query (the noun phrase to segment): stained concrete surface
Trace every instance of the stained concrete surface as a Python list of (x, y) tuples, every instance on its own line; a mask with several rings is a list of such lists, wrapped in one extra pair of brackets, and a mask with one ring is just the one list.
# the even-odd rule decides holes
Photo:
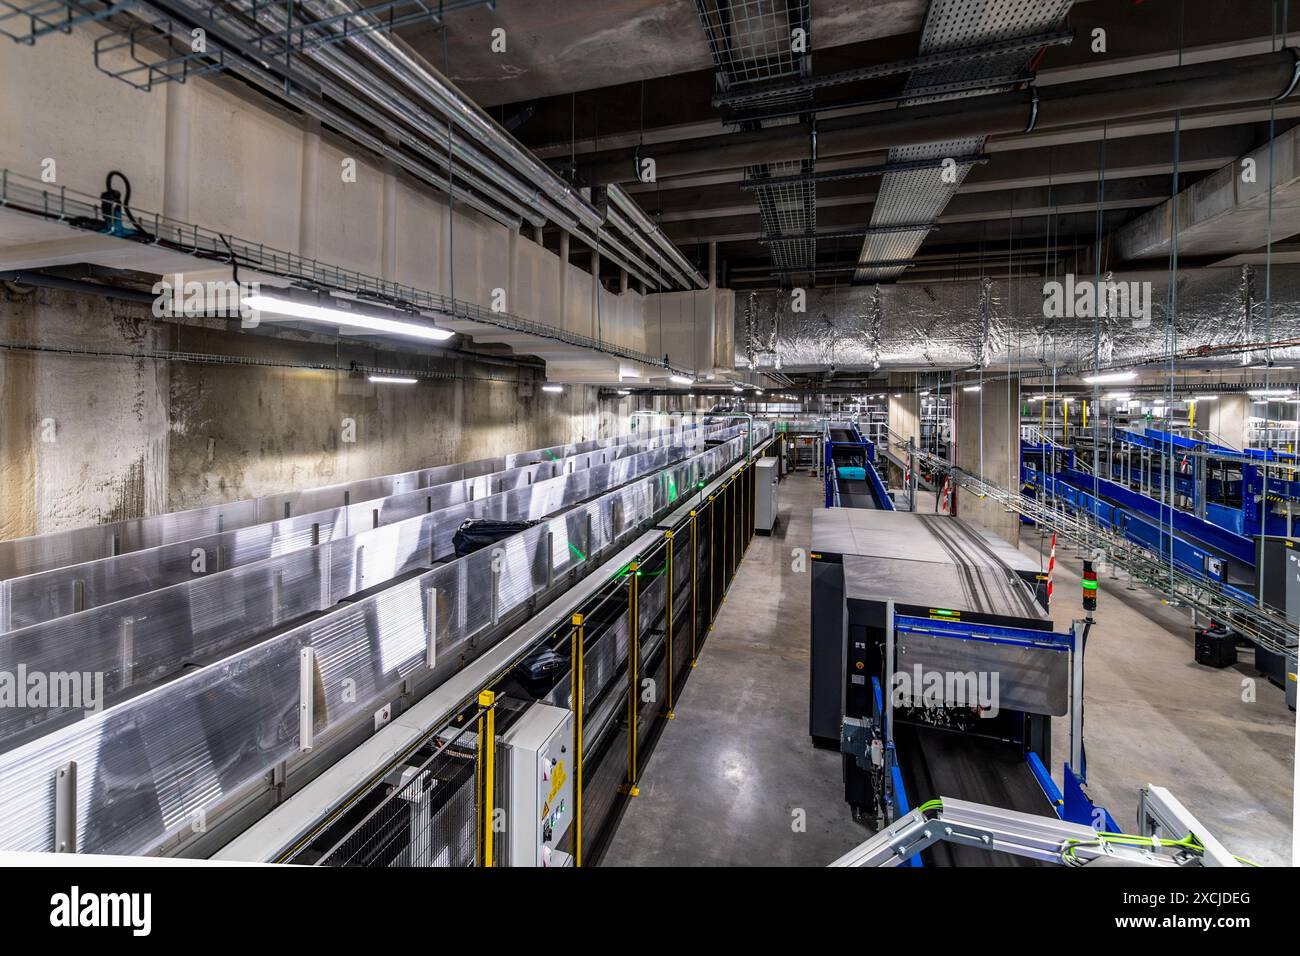
[(867, 838), (869, 832), (854, 823), (843, 797), (839, 754), (813, 748), (808, 733), (808, 688), (810, 597), (810, 575), (792, 571), (791, 548), (809, 548), (812, 509), (822, 504), (822, 482), (799, 472), (780, 484), (779, 521), (773, 537), (755, 536), (675, 709), (677, 720), (668, 723), (641, 777), (640, 796), (631, 801), (601, 865), (825, 865)]
[[(25, 343), (0, 352), (0, 540), (139, 517), (591, 438), (625, 429), (628, 419), (607, 402), (603, 412), (593, 386), (571, 386), (558, 396), (540, 391), (541, 370), (436, 353), (411, 355), (400, 343), (385, 351), (365, 343), (294, 332), (272, 335), (227, 328), (219, 319), (155, 320), (147, 305), (8, 284), (0, 287), (0, 344)], [(409, 368), (446, 375), (411, 387), (376, 384), (348, 371), (351, 360), (372, 367)], [(183, 362), (135, 355), (157, 349), (213, 356), (209, 362)]]
[[(1150, 783), (1166, 787), (1233, 852), (1263, 865), (1291, 865), (1296, 714), (1286, 707), (1282, 690), (1255, 673), (1252, 650), (1242, 649), (1236, 666), (1216, 670), (1195, 663), (1190, 612), (1160, 604), (1159, 597), (1144, 587), (1129, 591), (1126, 575), (1101, 572), (1095, 627), (1090, 632), (1085, 669), (1085, 735), (1090, 793), (1127, 831), (1135, 826), (1138, 788)], [(1059, 631), (1082, 614), (1079, 585), (1082, 568), (1079, 558), (1068, 546), (1058, 546), (1052, 615)], [(1058, 719), (1053, 732), (1053, 775), (1060, 783), (1062, 762), (1068, 755), (1068, 723)], [(1039, 535), (1027, 531), (1022, 537), (1022, 550), (1038, 559)]]
[[(807, 735), (809, 580), (791, 570), (790, 548), (809, 546), (810, 512), (821, 504), (821, 483), (801, 473), (783, 482), (778, 535), (754, 539), (700, 659), (642, 776), (641, 795), (631, 802), (602, 862), (606, 865), (824, 865), (866, 838), (868, 832), (852, 823), (841, 790), (839, 757), (812, 747)], [(1087, 653), (1086, 735), (1091, 795), (1126, 829), (1134, 827), (1138, 787), (1150, 783), (1166, 786), (1234, 852), (1264, 865), (1290, 864), (1296, 715), (1287, 709), (1281, 691), (1254, 673), (1249, 650), (1234, 669), (1215, 670), (1194, 664), (1189, 614), (1164, 605), (1146, 589), (1127, 591), (1126, 582), (1103, 572), (1098, 610)], [(1080, 562), (1064, 547), (1058, 551), (1054, 620), (1062, 631), (1079, 615)], [(1058, 783), (1068, 750), (1068, 721), (1054, 721), (1052, 768)], [(1038, 536), (1026, 533), (1020, 547), (1036, 557)], [(796, 808), (806, 812), (806, 833), (792, 829)], [(1242, 698), (1253, 687), (1254, 701)]]

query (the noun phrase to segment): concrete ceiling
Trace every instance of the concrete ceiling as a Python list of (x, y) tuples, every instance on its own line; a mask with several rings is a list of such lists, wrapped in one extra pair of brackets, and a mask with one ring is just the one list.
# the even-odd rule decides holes
[[(1192, 104), (1176, 116), (1170, 109), (1146, 105), (1142, 74), (1183, 64), (1212, 63), (1278, 49), (1270, 3), (1242, 4), (1225, 18), (1220, 0), (1136, 4), (1129, 0), (1075, 0), (1066, 23), (1077, 38), (1071, 44), (1045, 47), (1032, 65), (1044, 98), (1071, 84), (1127, 82), (1121, 119), (1070, 123), (988, 136), (985, 165), (974, 167), (899, 281), (970, 275), (972, 270), (1028, 268), (1046, 246), (1062, 257), (1102, 245), (1107, 267), (1123, 268), (1122, 244), (1108, 237), (1213, 174), (1300, 122), (1300, 95), (1273, 105), (1270, 97), (1215, 105)], [(739, 113), (714, 105), (715, 70), (695, 0), (617, 0), (530, 4), (500, 0), (495, 11), (476, 9), (449, 16), (446, 55), (436, 29), (407, 35), (429, 57), (561, 174), (584, 186), (591, 168), (624, 169), (622, 156), (707, 150), (748, 129), (760, 140), (771, 131), (736, 122)], [(717, 243), (721, 275), (737, 290), (779, 285), (754, 192), (741, 189), (746, 162), (762, 162), (762, 148), (750, 153), (724, 153), (651, 184), (624, 183), (629, 191), (702, 269), (711, 243)], [(858, 0), (811, 0), (813, 78), (916, 57), (929, 1), (903, 0), (863, 4)], [(905, 72), (822, 88), (790, 112), (787, 122), (816, 121), (820, 131), (816, 172), (884, 163), (886, 150), (833, 155), (824, 132), (838, 118), (887, 119), (910, 74)], [(818, 284), (844, 284), (855, 244), (850, 235), (870, 224), (882, 180), (877, 176), (820, 182), (816, 191)], [(1220, 262), (1263, 244), (1239, 235), (1211, 249), (1222, 228), (1202, 229), (1194, 261)], [(491, 54), (487, 37), (495, 25), (507, 29), (508, 54)], [(1275, 216), (1275, 242), (1291, 236), (1290, 219)], [(1091, 49), (1094, 30), (1107, 34), (1104, 55)], [(999, 241), (1003, 266), (990, 265), (988, 247)]]
[[(482, 6), (447, 14), (445, 42), (441, 28), (431, 25), (401, 31), (402, 37), (481, 105), (488, 107), (530, 99), (560, 95), (694, 71), (711, 71), (713, 67), (695, 0), (498, 0), (495, 10)], [(872, 0), (868, 16), (862, 0), (814, 0), (812, 33), (818, 50), (919, 31), (928, 0)], [(505, 29), (506, 51), (493, 53), (491, 41), (493, 28)]]

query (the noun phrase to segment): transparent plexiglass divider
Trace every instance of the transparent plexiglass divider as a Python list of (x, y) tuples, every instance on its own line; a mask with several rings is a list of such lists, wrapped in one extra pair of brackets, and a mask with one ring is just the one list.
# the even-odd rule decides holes
[[(471, 646), (499, 619), (545, 588), (548, 580), (587, 560), (569, 544), (586, 545), (586, 554), (603, 551), (672, 506), (680, 489), (691, 489), (744, 455), (749, 438), (743, 434), (549, 518), (508, 539), (308, 621), (55, 731), (0, 755), (0, 849), (49, 851), (55, 842), (55, 775), (71, 761), (77, 765), (75, 796), (77, 845), (80, 852), (136, 854), (154, 851), (174, 835), (207, 827), (207, 815), (352, 719), (373, 710), (405, 678), (424, 668), (438, 684), (485, 648)], [(238, 599), (228, 596), (210, 613), (239, 616)], [(290, 556), (315, 560), (320, 551)]]
[[(418, 470), (185, 510), (171, 513), (0, 541), (0, 580), (37, 573), (96, 558), (109, 557), (303, 514), (388, 496), (461, 479), (476, 477), (543, 461), (569, 457), (646, 439), (647, 433), (628, 432), (620, 435), (497, 457)], [(662, 433), (689, 431), (697, 426), (690, 424), (658, 431)]]
[(387, 496), (135, 551), (131, 553), (74, 564), (0, 582), (0, 634), (248, 564), (311, 547), (373, 527), (391, 524), (461, 503), (481, 499), (636, 454), (642, 451), (677, 443), (693, 447), (721, 429), (675, 430), (642, 435), (640, 439), (478, 476), (422, 486)]
[[(38, 674), (88, 673), (96, 676), (97, 704), (110, 704), (189, 667), (205, 663), (307, 615), (324, 612), (346, 598), (453, 555), (453, 536), (465, 519), (536, 520), (686, 457), (693, 448), (671, 444), (475, 500), (465, 500), (429, 513), (189, 581), (0, 635), (0, 670)], [(75, 719), (79, 708), (69, 708), (63, 700), (48, 699), (43, 706), (0, 708), (0, 751), (41, 730), (42, 723)], [(703, 432), (682, 436), (691, 446), (704, 440)], [(507, 576), (507, 586), (518, 586)]]

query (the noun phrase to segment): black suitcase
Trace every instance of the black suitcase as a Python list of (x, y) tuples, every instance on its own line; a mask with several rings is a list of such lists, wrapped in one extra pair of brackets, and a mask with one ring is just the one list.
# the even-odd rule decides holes
[(457, 557), (463, 557), (529, 528), (538, 523), (533, 521), (505, 521), (493, 519), (466, 519), (459, 527), (454, 536), (453, 543)]
[(1231, 666), (1237, 662), (1237, 651), (1233, 633), (1226, 627), (1216, 625), (1211, 627), (1198, 629), (1195, 635), (1195, 661), (1201, 665), (1219, 668)]

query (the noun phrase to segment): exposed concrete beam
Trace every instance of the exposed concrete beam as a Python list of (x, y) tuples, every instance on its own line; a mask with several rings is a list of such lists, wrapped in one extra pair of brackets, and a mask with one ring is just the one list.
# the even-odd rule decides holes
[[(1146, 117), (1163, 112), (1256, 103), (1277, 97), (1289, 90), (1296, 62), (1292, 51), (1273, 54), (1069, 84), (1037, 92), (1015, 91), (973, 99), (921, 104), (863, 116), (848, 116), (818, 123), (818, 155), (833, 156), (943, 140), (965, 135), (1016, 135), (1028, 130), (1058, 130), (1084, 123), (1105, 123)], [(808, 155), (811, 132), (806, 123), (661, 145), (653, 151), (660, 176), (684, 175), (710, 169), (734, 168), (754, 163), (799, 159)], [(634, 155), (626, 150), (609, 150), (583, 156), (577, 162), (581, 177), (592, 184), (632, 180)]]
[[(975, 193), (955, 197), (938, 219), (939, 225), (1000, 220), (1103, 210), (1145, 208), (1156, 204), (1168, 195), (1168, 182), (1158, 176), (1106, 182), (1104, 202), (1097, 203), (1098, 188), (1096, 182), (1082, 182), (1050, 187)], [(761, 218), (755, 214), (665, 223), (664, 230), (670, 239), (678, 243), (757, 240), (763, 237)], [(828, 235), (865, 229), (872, 215), (870, 203), (833, 207), (819, 211), (817, 225), (818, 235)]]
[(1263, 244), (1269, 235), (1280, 240), (1300, 232), (1300, 127), (1287, 132), (1245, 156), (1227, 164), (1117, 231), (1114, 237), (1114, 250), (1122, 261), (1168, 256), (1173, 251), (1175, 234), (1179, 255), (1229, 254), (1250, 251)]

